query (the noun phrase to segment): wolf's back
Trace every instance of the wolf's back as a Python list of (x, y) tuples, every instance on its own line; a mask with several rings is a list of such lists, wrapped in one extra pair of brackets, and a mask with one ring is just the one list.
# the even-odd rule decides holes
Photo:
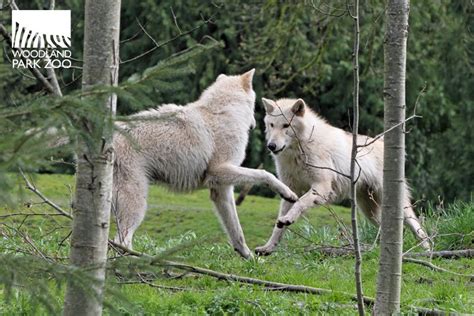
[(183, 108), (172, 113), (167, 112), (165, 116), (148, 117), (144, 120), (137, 123), (128, 130), (129, 137), (121, 135), (115, 139), (116, 158), (118, 166), (127, 166), (129, 170), (124, 172), (133, 172), (132, 168), (138, 168), (145, 173), (150, 181), (166, 183), (174, 191), (188, 191), (198, 188), (202, 183), (205, 173), (214, 150), (212, 134), (199, 112), (195, 109), (189, 108)]

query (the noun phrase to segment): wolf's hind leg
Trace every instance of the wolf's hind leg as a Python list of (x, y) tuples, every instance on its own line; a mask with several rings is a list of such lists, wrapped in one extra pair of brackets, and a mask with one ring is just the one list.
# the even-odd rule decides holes
[(413, 233), (416, 237), (421, 243), (420, 244), (425, 250), (430, 251), (432, 247), (431, 246), (430, 240), (428, 236), (424, 230), (421, 226), (419, 221), (413, 210), (412, 206), (407, 201), (407, 206), (404, 207), (404, 223)]
[(381, 222), (381, 194), (373, 190), (366, 186), (361, 186), (363, 187), (357, 189), (357, 204), (359, 208), (369, 221), (376, 226), (380, 226)]
[(113, 212), (116, 217), (117, 225), (117, 232), (114, 241), (128, 248), (132, 249), (132, 241), (134, 233), (144, 219), (146, 211), (147, 205), (146, 201), (147, 197), (148, 184), (144, 181), (131, 182), (129, 181), (125, 184), (121, 184), (119, 183), (115, 189), (113, 203)]
[(272, 174), (264, 170), (259, 170), (231, 165), (232, 164), (223, 164), (209, 169), (207, 180), (211, 186), (213, 185), (231, 185), (254, 184), (263, 183), (268, 185), (273, 190), (279, 193), (282, 197), (282, 198), (291, 202), (295, 202), (298, 200), (298, 196)]
[(214, 204), (222, 224), (229, 237), (231, 243), (235, 250), (244, 258), (250, 258), (252, 255), (245, 242), (244, 234), (240, 225), (233, 194), (233, 186), (218, 186), (210, 188), (210, 197)]
[[(281, 227), (281, 228), (276, 225), (275, 224), (272, 234), (270, 238), (265, 245), (256, 248), (254, 252), (258, 255), (270, 255), (274, 250), (279, 243), (286, 229), (286, 226)], [(278, 217), (281, 217), (287, 214), (293, 204), (285, 200), (281, 200), (280, 204), (280, 208)]]

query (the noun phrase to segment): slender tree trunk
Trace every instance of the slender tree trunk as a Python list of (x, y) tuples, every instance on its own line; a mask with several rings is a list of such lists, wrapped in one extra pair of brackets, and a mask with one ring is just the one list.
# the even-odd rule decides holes
[[(113, 166), (112, 129), (109, 118), (115, 114), (116, 104), (116, 96), (112, 95), (103, 102), (104, 111), (97, 111), (105, 114), (101, 123), (96, 123), (89, 121), (84, 121), (84, 132), (94, 136), (92, 142), (78, 141), (76, 187), (74, 207), (74, 215), (71, 242), (71, 265), (83, 269), (95, 282), (88, 288), (79, 285), (73, 280), (69, 281), (67, 288), (64, 307), (64, 315), (100, 315), (102, 311), (102, 302), (104, 290), (106, 257), (107, 253), (110, 214), (112, 197)], [(118, 80), (118, 66), (120, 11), (120, 0), (86, 0), (85, 5), (84, 49), (83, 90), (88, 90), (97, 85), (116, 85)]]
[(386, 27), (384, 45), (384, 126), (386, 130), (395, 125), (402, 124), (388, 133), (384, 137), (384, 157), (382, 215), (381, 232), (381, 249), (375, 306), (374, 311), (376, 315), (385, 315), (398, 314), (400, 307), (401, 277), (403, 234), (403, 216), (405, 180), (404, 164), (405, 160), (405, 146), (404, 129), (405, 111), (405, 86), (406, 64), (406, 49), (408, 30), (409, 0), (389, 0), (386, 11)]
[(352, 145), (350, 169), (350, 177), (351, 185), (350, 189), (351, 211), (351, 218), (353, 239), (355, 256), (355, 278), (359, 315), (364, 315), (364, 308), (362, 282), (361, 269), (362, 261), (359, 240), (357, 217), (356, 183), (358, 175), (356, 165), (357, 153), (358, 149), (357, 144), (359, 113), (359, 43), (360, 37), (359, 14), (359, 0), (354, 0), (354, 15), (352, 16), (354, 21), (354, 36), (353, 59), (353, 71), (354, 75), (353, 92), (353, 114), (352, 131), (353, 141)]

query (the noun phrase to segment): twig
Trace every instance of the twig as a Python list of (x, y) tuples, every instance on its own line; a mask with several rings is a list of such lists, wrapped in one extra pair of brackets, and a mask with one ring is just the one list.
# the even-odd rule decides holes
[(422, 265), (427, 267), (436, 271), (448, 273), (459, 276), (466, 277), (470, 277), (468, 278), (474, 279), (474, 274), (465, 274), (459, 273), (452, 271), (446, 269), (435, 265), (432, 263), (428, 261), (417, 259), (405, 257), (403, 259), (404, 262), (408, 262)]
[(23, 216), (27, 217), (32, 216), (64, 216), (63, 214), (57, 213), (10, 213), (12, 214), (0, 215), (0, 218), (6, 218), (19, 216)]
[[(324, 11), (320, 8), (314, 4), (314, 0), (311, 0), (310, 3), (312, 8), (324, 15), (334, 17), (341, 17), (346, 15), (347, 13), (348, 15), (348, 10), (345, 9), (333, 8), (332, 7), (333, 11), (334, 12)], [(339, 14), (335, 14), (336, 11), (341, 11), (343, 12)], [(332, 9), (328, 6), (327, 5), (328, 9)]]
[(176, 287), (171, 287), (167, 286), (157, 285), (147, 280), (140, 274), (138, 274), (138, 276), (142, 282), (150, 286), (151, 287), (155, 288), (166, 289), (176, 291), (181, 291), (186, 290), (188, 289)]
[[(37, 80), (39, 80), (48, 91), (52, 94), (58, 96), (63, 96), (55, 73), (53, 69), (47, 69), (48, 76), (51, 80), (51, 82), (36, 68), (33, 67), (29, 69)], [(0, 32), (6, 41), (10, 48), (13, 48), (12, 40), (9, 34), (4, 26), (0, 23)], [(9, 6), (14, 10), (20, 10), (14, 0), (11, 0)], [(54, 9), (55, 1), (51, 0), (49, 4), (49, 9), (52, 10)]]
[(391, 131), (399, 127), (407, 122), (412, 119), (417, 118), (421, 118), (423, 117), (415, 114), (414, 114), (407, 118), (403, 121), (390, 127), (390, 128), (383, 132), (377, 135), (368, 142), (367, 141), (368, 140), (371, 138), (367, 137), (366, 143), (357, 146), (358, 148), (365, 147), (369, 146), (374, 143), (381, 138), (386, 134)]
[[(306, 250), (309, 251), (317, 251), (326, 255), (331, 256), (344, 256), (353, 255), (354, 251), (352, 247), (335, 247), (323, 246), (319, 246)], [(431, 269), (439, 272), (443, 272), (455, 275), (464, 277), (468, 277), (474, 280), (474, 274), (464, 274), (453, 271), (437, 266), (432, 263), (428, 261), (407, 257), (403, 257), (403, 261), (417, 264), (425, 266)], [(370, 251), (370, 247), (369, 249), (362, 249), (363, 252)]]
[(154, 283), (145, 280), (143, 281), (127, 281), (117, 282), (116, 284), (122, 285), (139, 284), (145, 284), (151, 287), (156, 288), (169, 290), (174, 291), (182, 291), (191, 290), (189, 289), (178, 287), (172, 287), (154, 284)]
[(182, 34), (182, 32), (178, 24), (177, 19), (177, 18), (171, 5), (170, 8), (173, 18), (175, 25), (177, 28), (179, 32), (179, 34)]
[[(29, 69), (36, 79), (41, 82), (46, 89), (46, 90), (52, 94), (57, 95), (55, 90), (54, 88), (44, 75), (36, 68), (32, 67), (33, 68), (29, 68)], [(9, 46), (12, 47), (12, 41), (10, 36), (3, 24), (0, 24), (0, 32), (6, 41)], [(12, 1), (11, 6), (13, 3)]]
[(158, 47), (159, 45), (157, 41), (148, 33), (144, 27), (140, 22), (138, 18), (136, 18), (137, 23), (142, 31), (146, 34), (148, 38), (150, 38), (155, 45), (156, 46)]
[(187, 35), (191, 33), (205, 25), (211, 22), (212, 16), (211, 17), (207, 19), (200, 24), (193, 28), (185, 32), (181, 33), (174, 37), (159, 44), (155, 43), (154, 47), (148, 50), (143, 53), (129, 59), (120, 62), (120, 64), (123, 64), (131, 62), (136, 60), (152, 52), (157, 49), (162, 47), (172, 42), (180, 37)]
[(50, 200), (45, 196), (33, 185), (31, 183), (27, 178), (21, 169), (19, 169), (19, 171), (26, 184), (26, 188), (34, 193), (44, 201), (44, 202), (52, 207), (62, 215), (71, 219), (72, 219), (72, 215), (68, 213), (55, 203), (54, 202)]
[[(357, 203), (356, 184), (361, 174), (361, 167), (357, 161), (358, 147), (357, 143), (358, 139), (359, 109), (359, 88), (360, 84), (359, 73), (359, 54), (360, 36), (359, 13), (359, 0), (354, 0), (354, 15), (350, 11), (349, 3), (347, 0), (347, 12), (353, 19), (354, 26), (353, 63), (353, 106), (352, 104), (353, 113), (352, 144), (350, 166), (350, 190), (351, 212), (351, 220), (354, 256), (355, 256), (354, 273), (357, 297), (357, 302), (359, 315), (362, 316), (365, 314), (363, 300), (364, 296), (363, 292), (361, 266), (362, 266), (362, 259), (359, 238), (357, 212)], [(359, 169), (358, 173), (356, 177), (356, 165)]]

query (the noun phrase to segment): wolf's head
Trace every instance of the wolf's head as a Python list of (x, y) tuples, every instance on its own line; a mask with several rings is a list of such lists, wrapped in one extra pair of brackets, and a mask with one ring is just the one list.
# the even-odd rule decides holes
[(200, 98), (202, 101), (218, 110), (228, 106), (237, 107), (242, 107), (248, 112), (252, 113), (252, 121), (251, 126), (255, 128), (255, 121), (253, 117), (256, 96), (252, 86), (252, 82), (255, 71), (255, 69), (253, 69), (241, 75), (229, 75), (221, 74), (217, 77), (216, 81), (203, 92)]
[(266, 114), (264, 119), (266, 128), (266, 133), (267, 147), (272, 153), (276, 155), (288, 148), (297, 140), (296, 138), (303, 133), (305, 125), (304, 122), (304, 118), (305, 114), (308, 110), (304, 100), (300, 99), (282, 99), (275, 101), (264, 98), (262, 98), (262, 102), (265, 108)]

